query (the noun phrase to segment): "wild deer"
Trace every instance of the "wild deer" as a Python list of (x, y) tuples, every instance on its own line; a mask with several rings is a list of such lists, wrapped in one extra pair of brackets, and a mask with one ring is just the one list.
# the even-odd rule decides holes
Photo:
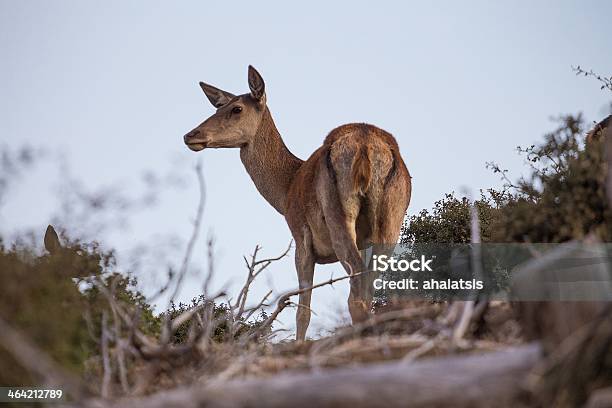
[[(348, 274), (357, 274), (365, 269), (359, 250), (367, 248), (372, 243), (396, 243), (411, 194), (411, 177), (400, 155), (398, 144), (392, 135), (373, 125), (357, 123), (343, 125), (331, 131), (322, 145), (304, 162), (289, 151), (277, 129), (268, 108), (263, 77), (250, 65), (248, 71), (249, 93), (237, 96), (202, 82), (200, 86), (216, 110), (214, 114), (184, 136), (184, 143), (193, 151), (200, 151), (206, 148), (239, 148), (241, 160), (259, 192), (286, 220), (295, 241), (295, 262), (300, 288), (312, 287), (315, 263), (324, 264), (340, 261)], [(371, 311), (372, 291), (366, 275), (362, 274), (351, 279), (348, 306), (353, 323), (365, 320)], [(311, 291), (300, 294), (297, 312), (297, 340), (304, 340), (310, 319)]]

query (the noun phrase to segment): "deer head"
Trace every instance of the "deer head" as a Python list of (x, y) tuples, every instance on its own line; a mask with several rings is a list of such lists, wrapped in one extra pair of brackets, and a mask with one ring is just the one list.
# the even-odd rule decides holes
[(102, 256), (98, 253), (89, 251), (86, 246), (79, 244), (62, 244), (54, 227), (49, 225), (46, 230), (44, 237), (44, 247), (49, 252), (49, 256), (45, 257), (46, 263), (46, 267), (65, 278), (83, 278), (100, 275), (102, 272), (100, 265)]
[(59, 253), (62, 247), (57, 233), (52, 225), (48, 225), (44, 237), (44, 245), (46, 250), (51, 254), (55, 254)]
[(255, 136), (266, 109), (265, 85), (262, 76), (250, 65), (248, 71), (248, 81), (250, 93), (237, 96), (200, 81), (200, 86), (210, 102), (217, 109), (215, 113), (190, 132), (184, 136), (184, 141), (188, 148), (194, 151), (198, 151), (208, 148), (234, 148), (246, 146)]

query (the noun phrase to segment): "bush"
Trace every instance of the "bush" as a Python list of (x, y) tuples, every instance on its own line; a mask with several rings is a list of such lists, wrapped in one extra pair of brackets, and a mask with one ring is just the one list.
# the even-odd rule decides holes
[[(3, 288), (3, 294), (0, 298), (0, 316), (12, 326), (18, 329), (64, 368), (76, 374), (84, 374), (86, 366), (85, 362), (99, 354), (98, 341), (101, 335), (101, 317), (103, 313), (112, 314), (107, 300), (94, 285), (88, 282), (96, 278), (109, 287), (113, 286), (113, 291), (117, 300), (129, 310), (139, 310), (142, 332), (153, 335), (159, 334), (159, 318), (153, 315), (152, 308), (146, 302), (144, 297), (136, 288), (137, 280), (112, 271), (115, 265), (112, 252), (102, 252), (96, 243), (88, 245), (75, 242), (60, 246), (55, 231), (51, 228), (45, 237), (45, 244), (51, 253), (40, 256), (36, 255), (32, 244), (14, 245), (7, 249), (0, 241), (0, 284)], [(4, 350), (0, 348), (0, 384), (16, 386), (34, 385), (39, 383)]]
[[(159, 316), (162, 321), (167, 313), (170, 320), (174, 319), (183, 313), (194, 308), (199, 307), (207, 303), (212, 307), (212, 318), (216, 323), (212, 330), (211, 337), (213, 341), (220, 343), (230, 340), (230, 324), (233, 320), (231, 307), (226, 303), (215, 303), (205, 298), (203, 294), (198, 297), (192, 299), (190, 304), (179, 302), (178, 305), (172, 302), (169, 309)], [(253, 320), (247, 321), (241, 320), (239, 328), (234, 332), (234, 337), (237, 338), (250, 331), (259, 329), (268, 316), (266, 312), (262, 310)], [(173, 335), (172, 342), (175, 344), (181, 344), (186, 342), (188, 338), (191, 322), (184, 322)], [(270, 334), (271, 328), (266, 328), (268, 329), (261, 332), (260, 339)]]
[(518, 150), (525, 155), (532, 168), (531, 178), (521, 180), (515, 185), (507, 184), (509, 192), (502, 203), (500, 215), (495, 225), (494, 238), (499, 242), (562, 242), (574, 239), (581, 239), (591, 232), (604, 241), (610, 241), (612, 237), (610, 226), (610, 213), (605, 189), (606, 169), (604, 163), (603, 146), (601, 140), (593, 140), (585, 145), (582, 139), (584, 124), (582, 117), (569, 115), (559, 118), (560, 126), (554, 131), (546, 135), (543, 144)]
[[(3, 289), (0, 298), (0, 316), (13, 326), (20, 329), (42, 349), (65, 368), (75, 372), (81, 371), (85, 360), (93, 354), (95, 347), (82, 318), (84, 299), (71, 277), (76, 276), (99, 275), (101, 271), (101, 265), (105, 260), (104, 256), (95, 251), (91, 251), (79, 245), (74, 245), (54, 255), (36, 256), (31, 248), (14, 246), (10, 248), (0, 245), (0, 284)], [(0, 372), (0, 383), (6, 385), (32, 385), (38, 383), (4, 351), (0, 349), (0, 364), (3, 368)]]
[[(481, 197), (473, 203), (477, 209), (480, 225), (481, 243), (554, 243), (583, 238), (589, 233), (606, 242), (612, 240), (612, 229), (611, 216), (605, 189), (607, 168), (604, 162), (603, 142), (591, 132), (587, 144), (584, 140), (584, 121), (581, 115), (566, 115), (558, 119), (559, 126), (545, 136), (541, 144), (517, 148), (518, 153), (524, 156), (529, 166), (529, 175), (514, 182), (508, 177), (507, 170), (503, 170), (496, 163), (487, 163), (488, 167), (502, 176), (505, 183), (502, 189), (490, 189), (481, 193)], [(458, 244), (470, 242), (471, 232), (470, 200), (465, 197), (458, 198), (450, 192), (442, 199), (435, 202), (432, 211), (424, 210), (408, 219), (402, 227), (400, 243), (416, 253), (435, 253), (438, 260), (450, 259), (451, 247), (429, 246), (425, 244)], [(509, 248), (504, 252), (483, 252), (482, 261), (486, 271), (500, 270), (496, 265), (512, 265), (521, 258), (521, 248)], [(493, 274), (492, 289), (503, 289), (507, 282), (508, 274)], [(392, 292), (379, 290), (376, 294), (377, 302), (385, 304), (392, 296)], [(438, 268), (436, 277), (455, 276), (457, 272)], [(386, 272), (383, 276), (388, 279), (406, 278), (390, 272)]]
[[(413, 243), (463, 243), (470, 242), (471, 231), (470, 226), (470, 209), (471, 203), (466, 197), (458, 198), (453, 193), (449, 193), (442, 199), (435, 202), (432, 211), (424, 210), (417, 214), (412, 216), (404, 223), (400, 237), (400, 244), (407, 245)], [(494, 199), (483, 194), (480, 199), (475, 202), (481, 227), (481, 238), (483, 242), (490, 240), (491, 232), (491, 225), (499, 210)]]
[[(191, 304), (172, 303), (169, 309), (157, 315), (145, 297), (137, 288), (138, 281), (135, 277), (117, 272), (113, 252), (103, 252), (96, 243), (87, 245), (75, 242), (61, 246), (54, 230), (50, 227), (45, 237), (45, 245), (49, 253), (41, 256), (36, 254), (33, 244), (20, 244), (7, 248), (0, 242), (0, 284), (3, 288), (3, 294), (0, 298), (0, 316), (13, 327), (18, 329), (61, 366), (71, 372), (97, 382), (101, 373), (101, 340), (103, 315), (108, 317), (108, 330), (113, 332), (113, 337), (130, 338), (129, 325), (121, 324), (113, 325), (115, 317), (107, 295), (112, 294), (114, 300), (137, 324), (140, 331), (153, 339), (159, 338), (162, 325), (166, 318), (173, 319), (193, 308), (209, 303), (215, 323), (211, 337), (213, 341), (222, 342), (229, 340), (232, 311), (226, 303), (216, 304), (202, 296), (192, 299)], [(0, 384), (15, 386), (37, 385), (40, 381), (20, 366), (14, 357), (0, 347)], [(268, 316), (261, 310), (258, 316), (248, 321), (241, 321), (234, 333), (235, 338), (252, 330), (259, 329)], [(171, 339), (172, 344), (183, 344), (187, 342), (192, 321), (187, 321), (180, 326)], [(257, 340), (271, 332), (269, 326)], [(133, 363), (134, 357), (127, 357), (126, 363)]]
[[(605, 189), (606, 169), (604, 162), (602, 141), (594, 139), (585, 145), (583, 141), (584, 121), (581, 115), (567, 115), (559, 118), (559, 127), (545, 136), (543, 143), (525, 148), (517, 147), (518, 153), (524, 156), (530, 168), (530, 175), (515, 182), (511, 181), (505, 170), (495, 163), (487, 163), (488, 167), (503, 177), (505, 184), (501, 190), (490, 189), (481, 193), (481, 198), (475, 202), (480, 222), (482, 242), (561, 242), (573, 239), (579, 239), (592, 232), (605, 241), (612, 240), (610, 216)], [(403, 226), (400, 240), (401, 244), (418, 243), (464, 243), (470, 241), (470, 202), (466, 197), (458, 198), (452, 192), (435, 203), (432, 211), (422, 210), (419, 214), (411, 216)]]

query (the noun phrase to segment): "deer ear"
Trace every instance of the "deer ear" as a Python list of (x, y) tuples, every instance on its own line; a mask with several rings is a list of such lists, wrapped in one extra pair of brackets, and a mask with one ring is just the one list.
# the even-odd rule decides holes
[(258, 100), (262, 100), (265, 94), (265, 84), (263, 78), (253, 66), (249, 65), (248, 70), (248, 82), (252, 97)]
[(235, 95), (225, 91), (219, 89), (213, 86), (207, 84), (203, 82), (198, 83), (211, 103), (214, 107), (218, 108), (228, 103), (231, 99), (235, 97)]
[(57, 253), (61, 249), (61, 245), (57, 234), (53, 226), (49, 225), (46, 230), (44, 238), (44, 245), (47, 251), (52, 254)]

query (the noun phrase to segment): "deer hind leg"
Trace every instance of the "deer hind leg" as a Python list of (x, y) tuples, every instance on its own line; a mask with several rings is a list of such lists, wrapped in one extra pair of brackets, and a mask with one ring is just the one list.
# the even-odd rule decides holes
[[(376, 217), (375, 228), (373, 228), (373, 242), (376, 255), (384, 255), (391, 256), (393, 253), (398, 240), (410, 198), (410, 190), (401, 186), (391, 185), (386, 188), (376, 209)], [(373, 281), (377, 275), (373, 273), (367, 276), (372, 278), (369, 283), (372, 287)], [(374, 295), (371, 291), (370, 296)]]
[(366, 197), (367, 203), (362, 210), (365, 214), (370, 225), (369, 229), (370, 231), (369, 240), (362, 242), (363, 248), (370, 253), (366, 256), (370, 263), (366, 265), (369, 271), (362, 276), (362, 297), (368, 307), (371, 311), (374, 292), (373, 284), (378, 275), (376, 271), (374, 271), (371, 264), (372, 256), (375, 254), (379, 254), (376, 250), (380, 243), (380, 223), (378, 220), (378, 208), (381, 200), (374, 193), (372, 196)]
[[(302, 243), (296, 244), (295, 260), (300, 289), (306, 288), (313, 285), (314, 265), (315, 264), (310, 241), (307, 237)], [(299, 305), (296, 314), (296, 325), (297, 329), (296, 336), (296, 340), (301, 341), (305, 340), (307, 329), (309, 325), (311, 314), (310, 304), (312, 291), (307, 291), (299, 295)]]
[[(332, 233), (332, 240), (335, 252), (348, 274), (352, 274), (365, 273), (366, 268), (357, 246), (356, 227), (356, 222), (358, 215), (360, 203), (358, 197), (351, 197), (344, 200), (344, 221), (345, 227), (329, 228), (336, 231), (339, 237), (344, 236), (343, 231), (348, 232), (348, 238), (341, 238), (335, 239)], [(353, 323), (361, 322), (369, 317), (371, 306), (371, 297), (367, 296), (371, 292), (368, 287), (369, 281), (369, 275), (367, 273), (350, 279), (350, 292), (348, 302), (349, 310)]]
[(412, 188), (410, 179), (406, 181), (400, 178), (395, 175), (385, 182), (384, 189), (377, 210), (377, 225), (374, 238), (375, 242), (380, 244), (393, 245), (397, 243), (404, 218), (411, 199), (411, 192)]
[[(355, 222), (357, 217), (351, 214), (346, 215), (340, 206), (324, 209), (327, 225), (335, 254), (348, 274), (353, 275), (363, 272), (365, 268), (356, 243)], [(364, 284), (364, 276), (357, 276), (350, 279), (350, 292), (348, 302), (348, 307), (353, 323), (360, 322), (368, 318), (370, 309), (368, 304), (363, 297), (365, 291)]]
[[(331, 178), (327, 168), (323, 168), (319, 175), (318, 191), (325, 220), (335, 254), (348, 274), (353, 275), (361, 272), (365, 269), (357, 246), (355, 225), (359, 210), (359, 198), (355, 195), (344, 194), (341, 202), (339, 192), (334, 179)], [(370, 310), (369, 306), (363, 298), (363, 280), (361, 275), (350, 279), (350, 292), (348, 302), (349, 311), (354, 324), (368, 318)]]

